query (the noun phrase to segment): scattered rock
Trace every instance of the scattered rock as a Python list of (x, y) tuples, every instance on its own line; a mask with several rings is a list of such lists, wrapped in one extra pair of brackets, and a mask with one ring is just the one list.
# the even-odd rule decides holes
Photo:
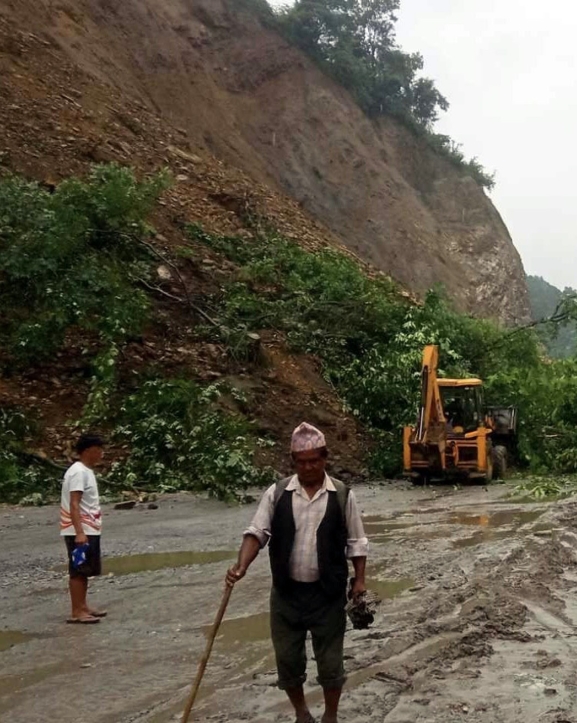
[(149, 503), (147, 509), (151, 510), (155, 510), (159, 509), (159, 505), (155, 503)]
[(165, 265), (160, 265), (157, 269), (157, 274), (160, 279), (166, 281), (171, 280), (172, 276), (170, 269)]
[(168, 150), (174, 155), (184, 160), (197, 164), (202, 162), (202, 158), (194, 154), (189, 153), (182, 150), (174, 146), (168, 146)]
[(129, 500), (127, 501), (121, 502), (114, 505), (114, 509), (117, 510), (130, 510), (134, 508), (136, 504), (136, 500)]

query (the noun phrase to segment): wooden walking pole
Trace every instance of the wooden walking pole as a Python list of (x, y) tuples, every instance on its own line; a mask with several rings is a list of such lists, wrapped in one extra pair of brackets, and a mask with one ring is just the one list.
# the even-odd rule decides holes
[(232, 586), (227, 585), (225, 589), (219, 609), (213, 625), (209, 634), (206, 647), (202, 658), (199, 664), (198, 670), (182, 718), (181, 723), (188, 723), (189, 717), (193, 706), (204, 674), (213, 646), (217, 633), (222, 621), (232, 593)]

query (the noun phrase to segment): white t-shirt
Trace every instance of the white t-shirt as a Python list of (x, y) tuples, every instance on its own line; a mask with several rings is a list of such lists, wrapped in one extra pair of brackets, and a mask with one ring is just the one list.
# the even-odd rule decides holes
[(102, 519), (97, 482), (93, 471), (87, 467), (82, 462), (77, 461), (69, 468), (65, 474), (62, 486), (60, 521), (61, 536), (76, 535), (70, 513), (70, 502), (71, 492), (82, 492), (80, 507), (81, 521), (84, 533), (88, 535), (101, 535)]

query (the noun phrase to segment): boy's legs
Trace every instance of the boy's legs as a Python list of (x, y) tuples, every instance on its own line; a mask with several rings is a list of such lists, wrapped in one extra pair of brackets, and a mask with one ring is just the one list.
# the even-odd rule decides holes
[(89, 548), (87, 556), (86, 569), (80, 572), (72, 565), (71, 556), (76, 545), (74, 536), (66, 536), (65, 541), (68, 553), (69, 571), (69, 588), (71, 603), (71, 620), (80, 620), (88, 618), (97, 618), (104, 617), (106, 613), (90, 609), (87, 602), (88, 576), (101, 575), (101, 569), (100, 540), (99, 536), (89, 536)]
[(87, 604), (87, 595), (88, 581), (86, 577), (78, 575), (74, 576), (71, 575), (69, 579), (69, 587), (71, 602), (71, 616), (73, 619), (83, 617), (90, 614)]

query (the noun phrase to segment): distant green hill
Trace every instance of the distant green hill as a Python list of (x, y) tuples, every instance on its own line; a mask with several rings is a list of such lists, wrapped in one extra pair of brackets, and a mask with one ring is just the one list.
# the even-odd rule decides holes
[[(538, 320), (551, 316), (555, 310), (564, 293), (577, 293), (572, 289), (568, 288), (562, 291), (538, 276), (527, 276), (533, 319)], [(577, 324), (572, 323), (566, 326), (559, 328), (557, 336), (552, 337), (551, 332), (543, 328), (540, 332), (544, 343), (552, 357), (561, 358), (569, 357), (577, 353)]]

